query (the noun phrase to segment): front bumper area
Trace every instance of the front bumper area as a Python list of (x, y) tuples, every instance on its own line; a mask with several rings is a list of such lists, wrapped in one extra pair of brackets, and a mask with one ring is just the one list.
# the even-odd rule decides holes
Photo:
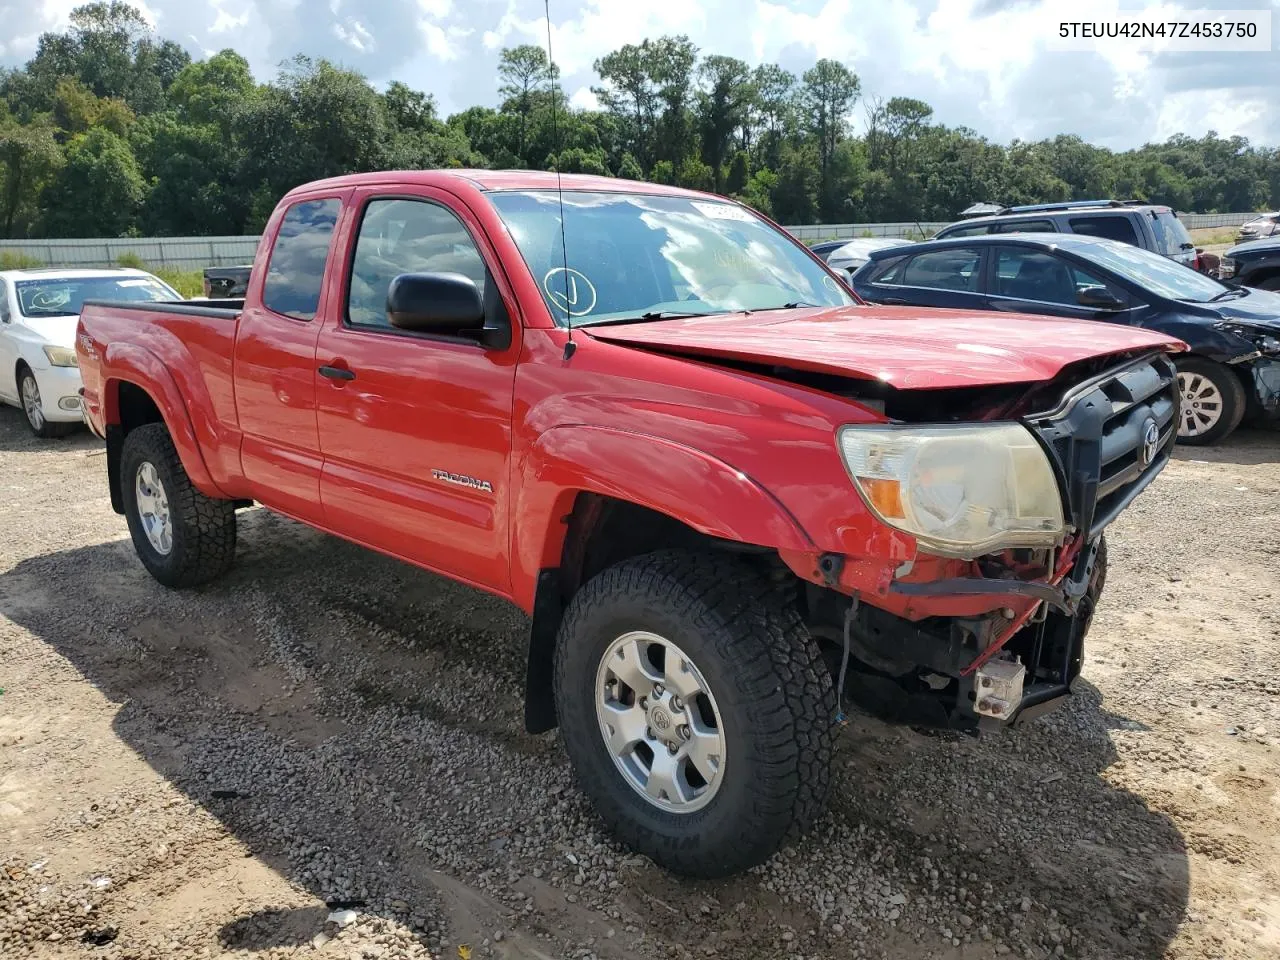
[(81, 391), (82, 381), (78, 367), (65, 367), (49, 366), (43, 369), (33, 370), (40, 393), (41, 408), (46, 420), (52, 423), (80, 422), (83, 420)]

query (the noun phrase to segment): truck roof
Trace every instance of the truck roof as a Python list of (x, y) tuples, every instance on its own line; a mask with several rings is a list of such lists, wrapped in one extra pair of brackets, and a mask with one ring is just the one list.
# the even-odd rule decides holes
[(12, 281), (47, 279), (82, 279), (119, 276), (152, 276), (144, 270), (133, 268), (85, 268), (63, 267), (38, 267), (0, 271), (0, 277)]
[(318, 189), (352, 187), (385, 184), (408, 184), (445, 187), (463, 182), (480, 191), (553, 190), (559, 185), (564, 191), (629, 193), (715, 199), (725, 201), (723, 197), (678, 187), (602, 176), (564, 173), (559, 176), (548, 171), (466, 169), (435, 170), (382, 171), (352, 174), (307, 183), (295, 188), (287, 196), (313, 193)]

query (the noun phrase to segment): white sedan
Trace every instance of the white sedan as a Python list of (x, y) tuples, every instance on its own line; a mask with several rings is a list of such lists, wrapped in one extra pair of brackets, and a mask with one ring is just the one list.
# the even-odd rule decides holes
[(831, 253), (826, 261), (831, 269), (850, 275), (867, 262), (872, 251), (884, 248), (908, 245), (913, 241), (901, 238), (875, 237), (877, 238), (855, 238)]
[(0, 401), (21, 407), (35, 436), (46, 438), (64, 434), (82, 422), (80, 388), (82, 384), (74, 347), (77, 325), (82, 304), (88, 299), (143, 301), (181, 301), (180, 294), (149, 273), (134, 269), (85, 270), (49, 268), (0, 271)]

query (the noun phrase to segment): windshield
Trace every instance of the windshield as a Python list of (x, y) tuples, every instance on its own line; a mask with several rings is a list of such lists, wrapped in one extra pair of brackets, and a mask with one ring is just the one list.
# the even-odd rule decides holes
[(730, 203), (665, 196), (572, 192), (564, 194), (564, 244), (561, 238), (560, 199), (555, 191), (494, 193), (489, 197), (510, 231), (558, 324), (578, 326), (617, 320), (775, 309), (788, 305), (841, 306), (856, 302), (840, 284), (791, 240), (744, 208)]
[(1099, 241), (1082, 248), (1076, 248), (1077, 252), (1142, 288), (1166, 298), (1196, 302), (1205, 302), (1233, 288), (1228, 287), (1164, 256), (1130, 245), (1112, 241), (1108, 242)]
[(42, 317), (77, 315), (81, 312), (84, 301), (91, 299), (146, 302), (182, 300), (181, 295), (154, 277), (145, 276), (95, 277), (63, 277), (18, 282), (14, 285), (22, 316), (33, 318)]

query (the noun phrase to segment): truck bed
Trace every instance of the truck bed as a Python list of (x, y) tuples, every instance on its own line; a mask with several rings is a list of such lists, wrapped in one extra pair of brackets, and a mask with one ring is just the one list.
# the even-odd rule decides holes
[(244, 301), (183, 301), (150, 303), (90, 300), (82, 307), (77, 342), (84, 390), (83, 399), (87, 420), (101, 422), (104, 413), (124, 402), (116, 386), (120, 381), (142, 385), (157, 404), (171, 411), (185, 411), (189, 419), (185, 430), (175, 426), (175, 443), (195, 461), (203, 460), (212, 488), (239, 475), (237, 413), (232, 378), (236, 336)]

